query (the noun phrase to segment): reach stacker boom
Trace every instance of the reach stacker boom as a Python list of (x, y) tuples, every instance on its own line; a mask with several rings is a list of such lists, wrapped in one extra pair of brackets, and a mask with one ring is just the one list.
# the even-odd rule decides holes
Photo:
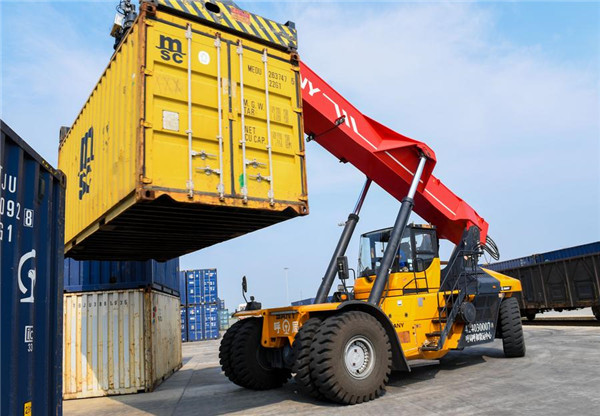
[[(240, 386), (259, 390), (280, 387), (294, 374), (300, 389), (311, 396), (344, 404), (353, 404), (371, 400), (383, 394), (391, 370), (410, 371), (410, 359), (439, 359), (451, 351), (503, 338), (504, 355), (517, 358), (526, 354), (518, 304), (514, 295), (521, 290), (520, 281), (477, 266), (484, 251), (498, 259), (498, 250), (487, 234), (488, 224), (474, 209), (457, 196), (432, 174), (436, 161), (435, 153), (425, 144), (397, 133), (361, 113), (305, 64), (300, 62), (304, 126), (308, 141), (316, 141), (341, 161), (355, 165), (367, 178), (355, 208), (349, 216), (312, 305), (263, 309), (253, 300), (236, 316), (241, 319), (224, 334), (220, 349), (220, 361), (226, 376)], [(359, 214), (372, 181), (402, 202), (393, 228), (370, 232), (361, 236), (358, 277), (352, 289), (347, 286), (348, 268), (345, 253), (359, 218)], [(443, 269), (438, 252), (440, 237), (457, 244), (447, 264)], [(425, 225), (407, 224), (412, 210), (430, 223)], [(327, 299), (337, 274), (343, 280), (330, 303)]]

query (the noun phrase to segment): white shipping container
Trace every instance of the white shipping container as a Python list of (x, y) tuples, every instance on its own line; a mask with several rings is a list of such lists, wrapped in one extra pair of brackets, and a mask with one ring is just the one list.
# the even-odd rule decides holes
[(64, 295), (63, 393), (65, 399), (92, 397), (151, 391), (181, 366), (181, 330), (179, 298), (156, 291), (136, 289), (115, 291), (72, 293)]

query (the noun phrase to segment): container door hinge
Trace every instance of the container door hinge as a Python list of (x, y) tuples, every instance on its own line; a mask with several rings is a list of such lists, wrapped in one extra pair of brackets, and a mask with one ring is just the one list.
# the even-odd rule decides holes
[(144, 120), (142, 120), (141, 123), (142, 127), (148, 128), (152, 128), (153, 127), (152, 123)]
[(147, 177), (141, 176), (140, 177), (140, 182), (144, 184), (150, 184), (152, 183), (152, 179)]
[(153, 76), (153, 71), (149, 69), (144, 69), (144, 74), (147, 76)]
[(144, 19), (144, 24), (148, 26), (154, 26), (154, 22), (153, 21), (148, 19)]

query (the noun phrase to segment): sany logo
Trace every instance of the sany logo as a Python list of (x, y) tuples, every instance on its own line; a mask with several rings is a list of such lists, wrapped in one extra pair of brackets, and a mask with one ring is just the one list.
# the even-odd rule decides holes
[(370, 144), (358, 130), (354, 116), (348, 116), (346, 110), (340, 108), (338, 104), (325, 93), (320, 90), (320, 88), (314, 86), (312, 82), (306, 78), (301, 78), (301, 88), (304, 92), (307, 86), (308, 88), (308, 93), (310, 97), (314, 97), (316, 93), (321, 93), (321, 95), (333, 104), (336, 114), (337, 120), (340, 120), (338, 124), (341, 124), (343, 116), (343, 122), (349, 127), (358, 135)]
[[(18, 266), (18, 285), (20, 290), (23, 295), (27, 294), (28, 290), (27, 286), (23, 283), (22, 276), (22, 270), (24, 265), (28, 260), (36, 258), (36, 250), (32, 249), (31, 251), (25, 254), (20, 258)], [(36, 280), (36, 274), (35, 263), (34, 266), (27, 272), (27, 276), (30, 281), (30, 296), (19, 299), (21, 303), (34, 303), (34, 288)]]

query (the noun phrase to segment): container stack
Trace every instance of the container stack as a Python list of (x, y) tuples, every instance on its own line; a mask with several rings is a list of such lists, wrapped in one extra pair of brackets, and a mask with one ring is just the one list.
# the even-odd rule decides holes
[(199, 270), (190, 270), (183, 272), (184, 278), (180, 280), (180, 291), (186, 293), (185, 298), (181, 297), (180, 315), (182, 319), (181, 330), (182, 330), (181, 337), (182, 341), (197, 341), (215, 339), (219, 338), (219, 301), (217, 295), (217, 269), (201, 269)]
[(64, 263), (64, 352), (63, 395), (65, 399), (70, 399), (132, 393), (152, 390), (181, 366), (181, 341), (180, 334), (179, 258), (165, 262), (147, 261), (78, 261), (67, 258)]
[(53, 168), (4, 122), (0, 120), (0, 288), (0, 313), (2, 317), (0, 331), (0, 382), (1, 388), (0, 415), (62, 415), (62, 311), (64, 228), (64, 204), (65, 176)]
[(224, 331), (228, 329), (230, 325), (229, 322), (230, 318), (229, 311), (228, 309), (219, 309), (218, 313), (219, 317), (219, 329), (220, 331)]

